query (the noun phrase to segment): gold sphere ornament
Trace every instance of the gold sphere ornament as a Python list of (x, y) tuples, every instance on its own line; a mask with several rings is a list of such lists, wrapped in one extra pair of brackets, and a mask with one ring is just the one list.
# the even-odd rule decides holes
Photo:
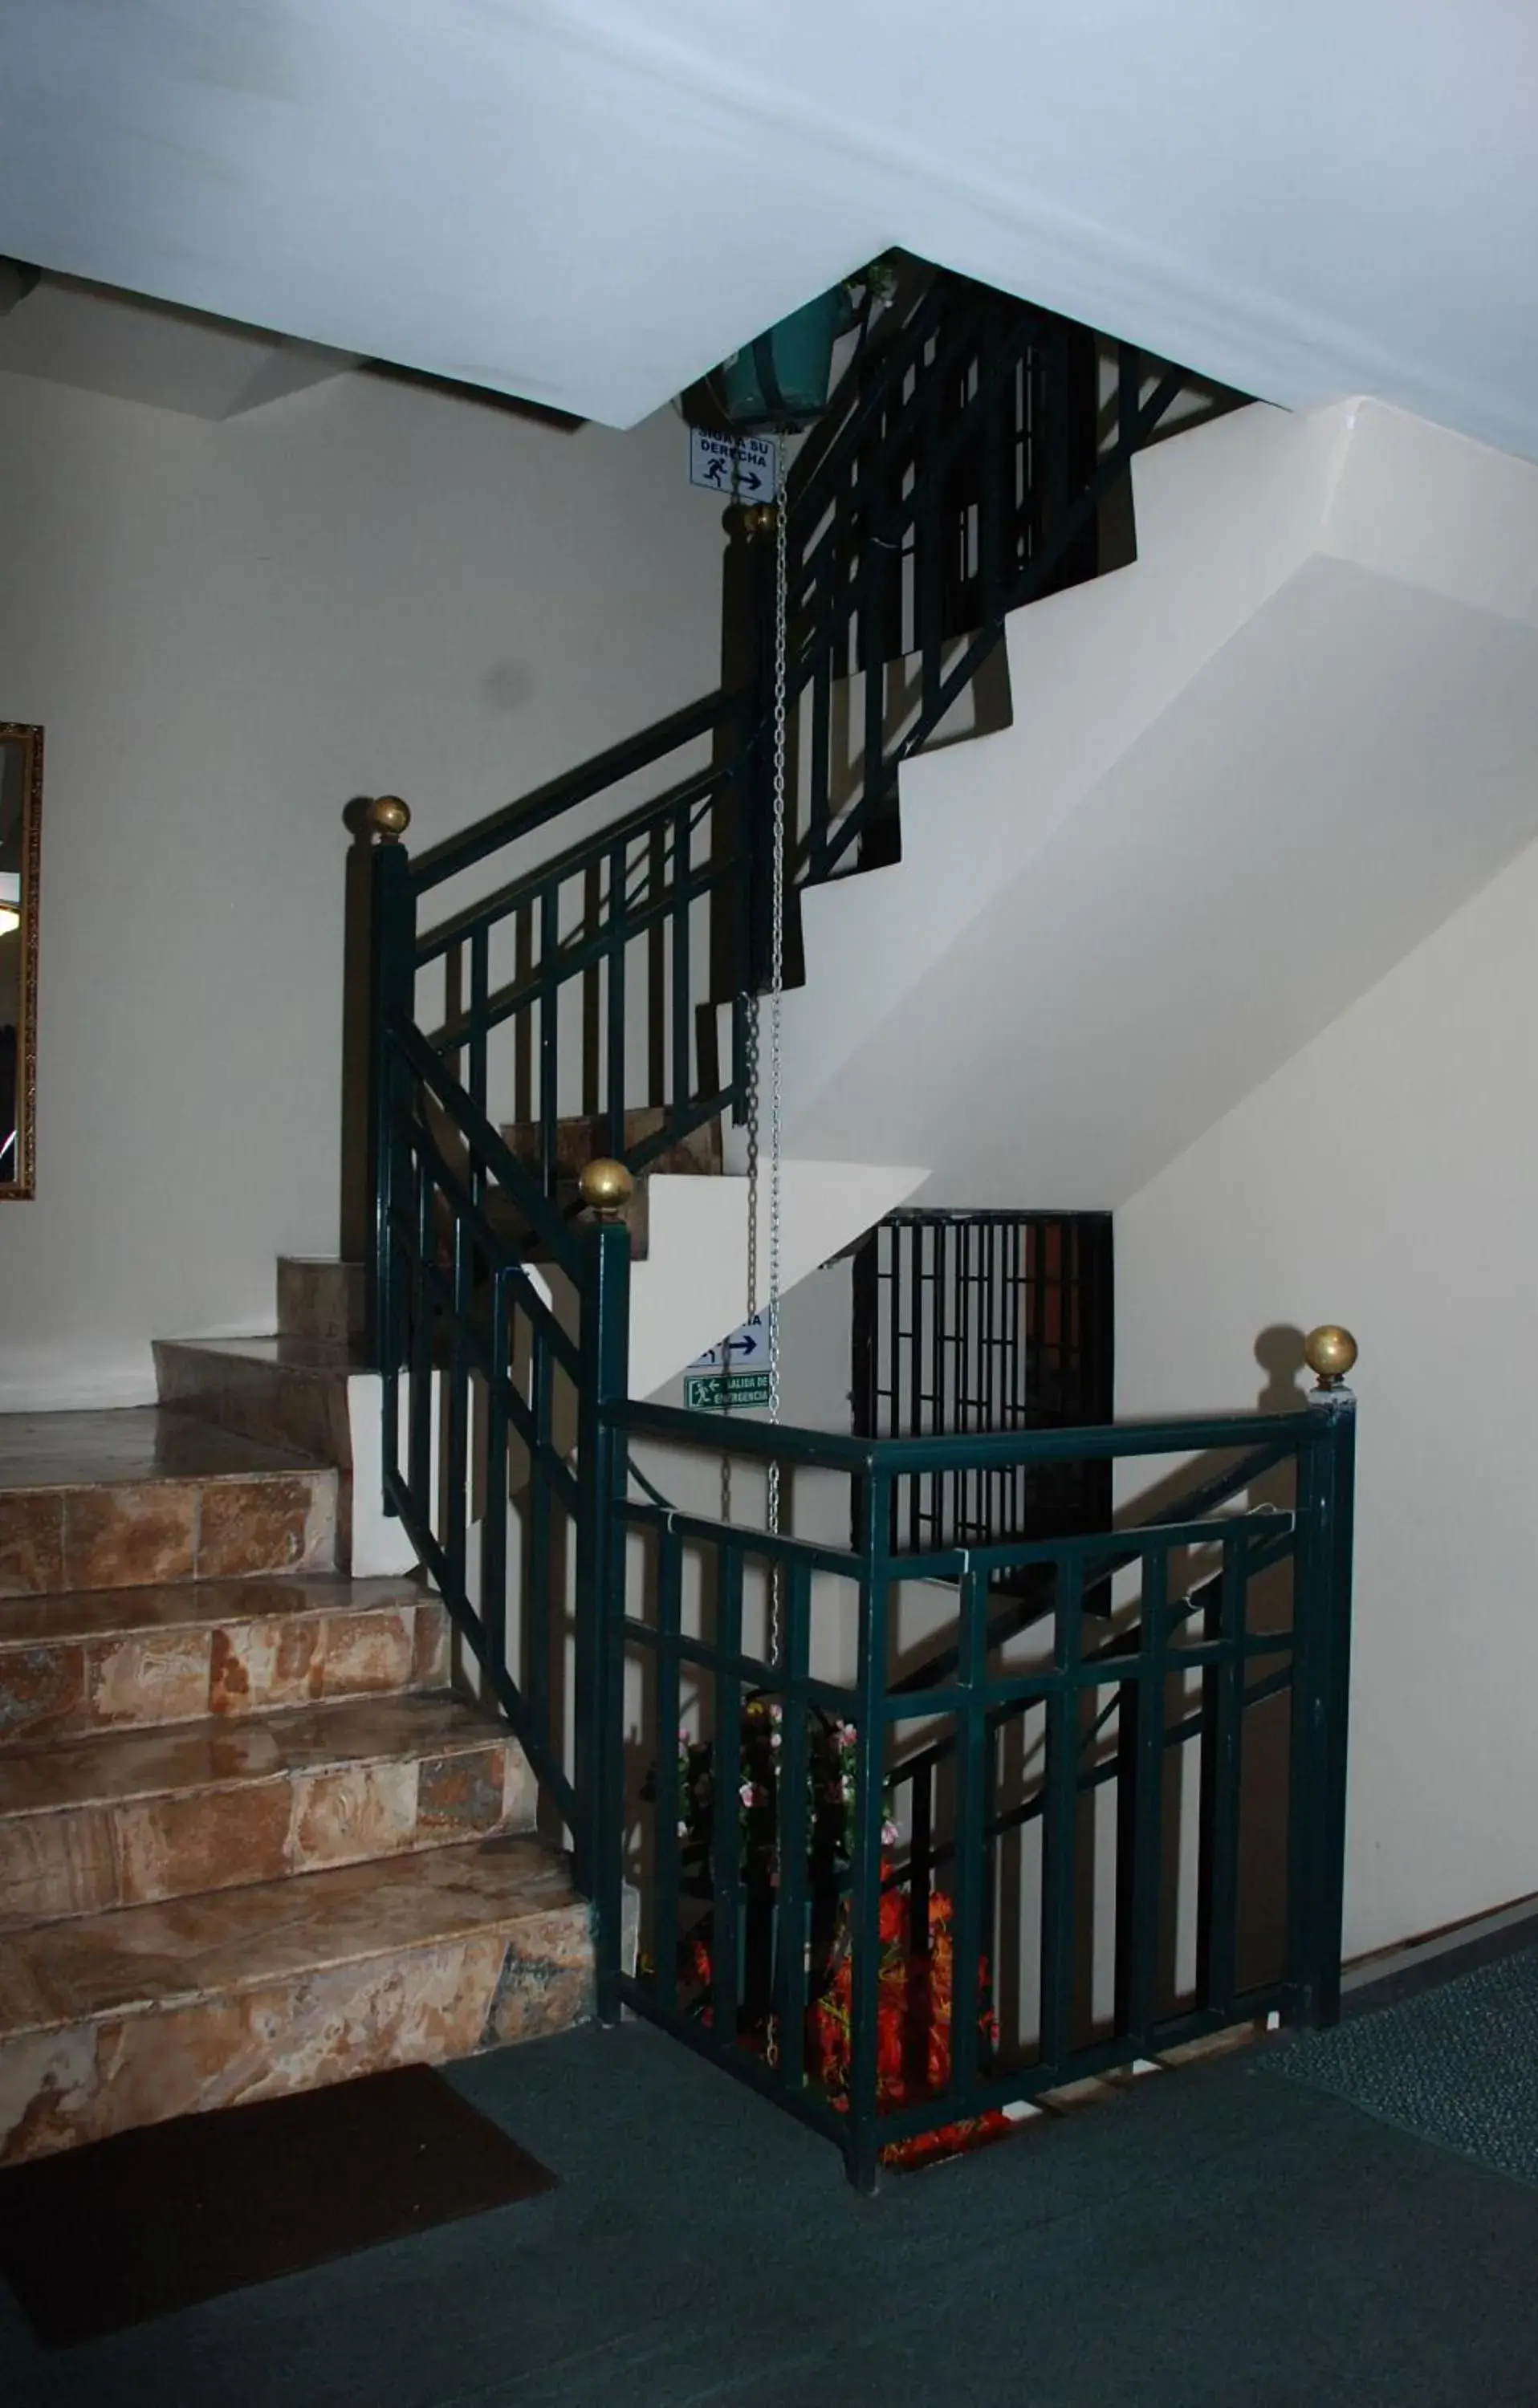
[(582, 1204), (601, 1219), (611, 1220), (619, 1215), (634, 1192), (634, 1179), (623, 1162), (609, 1158), (597, 1158), (589, 1162), (581, 1174), (579, 1187)]
[(741, 511), (741, 523), (744, 533), (750, 539), (773, 534), (778, 521), (778, 506), (772, 502), (746, 505)]
[(397, 842), (410, 826), (411, 814), (408, 806), (399, 796), (386, 795), (375, 798), (369, 807), (368, 819), (373, 830), (382, 842)]
[(1358, 1353), (1358, 1343), (1349, 1330), (1334, 1324), (1315, 1327), (1306, 1337), (1304, 1349), (1305, 1360), (1315, 1375), (1320, 1387), (1327, 1390), (1339, 1386), (1357, 1363)]

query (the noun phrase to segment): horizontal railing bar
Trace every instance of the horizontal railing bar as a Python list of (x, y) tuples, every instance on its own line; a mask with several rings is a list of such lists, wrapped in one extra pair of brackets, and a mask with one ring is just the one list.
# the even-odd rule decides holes
[(1329, 1430), (1325, 1416), (1306, 1406), (1283, 1414), (1251, 1412), (1022, 1431), (965, 1433), (955, 1436), (885, 1439), (871, 1442), (872, 1469), (887, 1475), (934, 1469), (995, 1467), (1014, 1463), (1072, 1463), (1199, 1451), (1211, 1453), (1260, 1435), (1285, 1444), (1319, 1442)]
[[(438, 1051), (453, 1052), (495, 1028), (572, 979), (586, 972), (610, 954), (621, 953), (639, 937), (668, 919), (678, 907), (677, 889), (672, 888), (590, 934), (575, 935), (563, 943), (551, 965), (542, 960), (525, 977), (499, 992), (480, 1010), (473, 1008), (433, 1032), (430, 1040)], [(733, 877), (740, 866), (736, 857), (726, 856), (691, 869), (685, 899), (693, 904)]]
[[(1045, 1806), (1045, 1787), (1017, 1806), (1003, 1810), (985, 1824), (985, 1836), (998, 1838), (1040, 1818)], [(1241, 1703), (1244, 1713), (1290, 1688), (1293, 1676), (1290, 1663), (1285, 1670), (1245, 1688)], [(931, 1869), (954, 1858), (956, 1842), (948, 1841), (918, 1854), (884, 1883), (884, 1887), (898, 1887), (910, 1875), (916, 1861)], [(1114, 1754), (1076, 1773), (1076, 1789), (1084, 1795), (1115, 1779), (1121, 1767)], [(1200, 1708), (1186, 1719), (1165, 1729), (1162, 1742), (1167, 1749), (1184, 1745), (1200, 1735), (1204, 1721)], [(895, 1789), (921, 1767), (915, 1762), (906, 1762), (889, 1776), (889, 1786)], [(1005, 1727), (1010, 1717), (1002, 1714), (992, 1723), (995, 1730)]]
[(608, 749), (579, 768), (493, 813), (466, 831), (415, 855), (410, 862), (412, 883), (419, 895), (476, 864), (507, 844), (717, 727), (738, 704), (738, 698), (720, 689), (685, 707), (648, 729)]
[(730, 782), (733, 771), (712, 767), (574, 844), (419, 936), (416, 957), (419, 968), (539, 898), (549, 886), (566, 883), (609, 857), (616, 847), (633, 842), (657, 823), (683, 809), (708, 800)]
[(856, 1577), (861, 1560), (850, 1552), (835, 1550), (830, 1544), (716, 1521), (672, 1508), (626, 1498), (617, 1507), (624, 1518), (639, 1526), (668, 1528), (678, 1537), (720, 1548), (731, 1548), (769, 1560), (799, 1563), (838, 1575)]
[[(1256, 1450), (1189, 1491), (1142, 1524), (1128, 1526), (1128, 1531), (1163, 1526), (1178, 1513), (1185, 1519), (1200, 1518), (1292, 1454), (1288, 1443)], [(990, 1650), (1042, 1620), (1052, 1610), (1054, 1583), (1044, 1575), (1033, 1582), (1030, 1596), (1006, 1603), (989, 1618), (987, 1642)], [(958, 1657), (954, 1642), (938, 1651), (894, 1686), (902, 1689), (906, 1681), (934, 1678), (953, 1669)], [(1095, 1587), (1136, 1558), (1137, 1550), (1124, 1555), (1114, 1550), (1103, 1561), (1084, 1567), (1084, 1587)], [(1285, 1534), (1290, 1546), (1294, 1520), (1287, 1514)], [(1266, 1515), (1267, 1524), (1284, 1517)], [(1260, 1555), (1261, 1541), (1254, 1552)]]
[[(956, 1668), (959, 1653), (954, 1643), (889, 1685), (888, 1695), (901, 1698), (907, 1703), (912, 1690), (931, 1686)], [(1289, 1515), (1280, 1544), (1268, 1516), (1265, 1536), (1249, 1549), (1246, 1562), (1246, 1580), (1252, 1580), (1287, 1557), (1296, 1533)], [(891, 1777), (894, 1783), (910, 1781), (935, 1768), (954, 1752), (954, 1735), (948, 1733), (903, 1761)], [(1221, 1582), (1220, 1577), (1203, 1582), (1175, 1605), (1170, 1615), (1170, 1633), (1202, 1611)], [(1081, 1659), (1088, 1663), (1125, 1663), (1136, 1631), (1119, 1634)], [(1000, 1629), (999, 1622), (990, 1623), (985, 1644), (989, 1652), (1052, 1611), (1050, 1601), (1041, 1612)], [(1088, 1587), (1100, 1577), (1099, 1566), (1081, 1574), (1081, 1586)], [(1114, 1701), (1087, 1735), (1085, 1745), (1095, 1739), (1114, 1707)], [(989, 1717), (994, 1728), (1001, 1728), (1011, 1716), (1008, 1710)], [(1170, 1652), (1179, 1660), (1185, 1652), (1177, 1647)], [(1055, 1584), (1044, 1581), (1041, 1585), (1049, 1592)]]
[[(1122, 1684), (1154, 1667), (1156, 1656), (1140, 1648), (1124, 1656), (1086, 1657), (1070, 1672), (1044, 1668), (990, 1679), (972, 1687), (949, 1686), (886, 1694), (881, 1701), (880, 1719), (887, 1725), (954, 1715), (975, 1703), (991, 1713), (1003, 1707), (1016, 1708), (1063, 1693), (1081, 1694)], [(1230, 1660), (1260, 1658), (1292, 1652), (1293, 1635), (1289, 1629), (1274, 1633), (1246, 1635), (1242, 1641), (1202, 1641), (1170, 1649), (1168, 1669), (1171, 1675)], [(852, 1709), (848, 1719), (859, 1719)]]
[[(791, 1426), (732, 1422), (718, 1414), (630, 1400), (604, 1408), (606, 1420), (634, 1436), (650, 1438), (715, 1454), (743, 1455), (761, 1460), (779, 1459), (862, 1472), (870, 1469), (871, 1442)], [(707, 1528), (736, 1534), (733, 1525), (706, 1525)]]
[(858, 1714), (853, 1691), (810, 1674), (791, 1675), (745, 1652), (725, 1649), (683, 1633), (666, 1634), (653, 1625), (625, 1614), (620, 1623), (628, 1640), (657, 1654), (669, 1653), (706, 1669), (728, 1672), (758, 1693), (826, 1709), (843, 1721), (857, 1722)]
[[(1092, 1569), (1097, 1581), (1157, 1550), (1210, 1541), (1215, 1544), (1258, 1519), (1284, 1521), (1291, 1530), (1292, 1516), (1280, 1513), (1259, 1517), (1235, 1512), (1178, 1521), (1128, 1525), (1123, 1531), (1050, 1536), (1036, 1541), (1012, 1540), (953, 1548), (929, 1555), (893, 1555), (888, 1560), (893, 1580), (923, 1578), (931, 1581), (962, 1577), (966, 1570), (991, 1574), (1038, 1564), (1083, 1559), (1091, 1547), (1107, 1551)], [(1088, 1586), (1091, 1573), (1086, 1566), (1085, 1580)]]
[[(630, 1401), (604, 1409), (611, 1426), (691, 1448), (887, 1476), (920, 1470), (1099, 1460), (1225, 1449), (1261, 1435), (1280, 1448), (1319, 1442), (1327, 1433), (1326, 1418), (1309, 1407), (1273, 1415), (1256, 1411), (1061, 1428), (867, 1440), (788, 1425), (725, 1424), (719, 1415)], [(1129, 1531), (1100, 1534), (1103, 1544), (1122, 1543), (1133, 1534)], [(925, 1558), (902, 1558), (906, 1572)]]
[[(912, 2106), (879, 2112), (874, 2137), (879, 2147), (918, 2136), (959, 2118), (978, 2114), (1116, 2070), (1147, 2052), (1144, 2046), (1120, 2032), (1066, 2054), (1055, 2063), (1026, 2066), (976, 2076), (966, 2087), (942, 2090)], [(1152, 2028), (1147, 2045), (1158, 2053), (1290, 2005), (1289, 1985), (1280, 1981), (1259, 1985), (1236, 1996), (1228, 2009), (1191, 2008), (1158, 2020)]]

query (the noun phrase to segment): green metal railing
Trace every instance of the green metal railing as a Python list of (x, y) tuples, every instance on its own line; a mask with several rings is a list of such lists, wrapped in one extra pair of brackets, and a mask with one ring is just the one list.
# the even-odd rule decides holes
[[(745, 677), (415, 856), (403, 841), (410, 813), (393, 796), (373, 804), (370, 908), (370, 1344), (383, 1386), (384, 1505), (401, 1517), (493, 1694), (516, 1727), (597, 1899), (602, 1997), (611, 2008), (618, 1978), (619, 1870), (614, 1856), (608, 1608), (621, 1509), (609, 1510), (617, 1425), (604, 1416), (625, 1392), (625, 1235), (580, 1225), (560, 1125), (580, 1118), (636, 1174), (721, 1116), (747, 1111), (750, 997), (762, 987), (770, 884), (768, 545), (758, 544)], [(889, 343), (862, 360), (793, 472), (789, 489), (792, 888), (891, 856), (897, 769), (978, 674), (1013, 608), (1095, 569), (1098, 512), (1184, 381), (1121, 351), (1108, 424), (1098, 389), (1111, 350), (1040, 311), (941, 275)], [(853, 763), (840, 727), (839, 689), (864, 676), (862, 742)], [(884, 698), (888, 663), (914, 655), (917, 698), (894, 717)], [(424, 925), (423, 900), (458, 882), (462, 899)], [(731, 1060), (717, 1060), (717, 1005), (731, 1005)], [(547, 855), (557, 824), (581, 832)]]
[[(610, 1890), (626, 1876), (641, 1892), (641, 1955), (635, 1972), (610, 1971), (601, 2007), (632, 2006), (836, 2142), (862, 2188), (892, 2147), (1273, 2009), (1290, 2021), (1327, 2022), (1338, 2013), (1354, 1436), (1353, 1398), (1337, 1389), (1286, 1415), (1238, 1414), (1104, 1428), (867, 1442), (811, 1431), (720, 1425), (664, 1408), (615, 1404), (603, 1418), (626, 1444), (717, 1455), (847, 1477), (855, 1497), (860, 1541), (853, 1549), (730, 1524), (614, 1490), (611, 1513), (632, 1538), (628, 1595), (617, 1574), (608, 1598), (609, 1754), (651, 1769), (603, 1838)], [(892, 1484), (930, 1469), (1186, 1456), (1226, 1455), (1149, 1518), (1104, 1532), (903, 1555), (890, 1543)], [(918, 1974), (937, 1885), (943, 1883), (952, 1969), (941, 2078), (892, 2087), (883, 2003), (897, 1896)], [(847, 1847), (833, 1868), (812, 1847), (808, 1767), (829, 1722), (855, 1733)], [(748, 1859), (734, 1798), (748, 1759), (744, 1717), (769, 1708), (776, 1729), (772, 1881)], [(692, 1865), (668, 1754), (682, 1725), (710, 1756), (713, 1799), (704, 1866)], [(908, 1603), (939, 1582), (956, 1600), (947, 1643), (914, 1670), (898, 1648)], [(815, 2038), (833, 1986), (848, 2000), (849, 2050), (834, 2086)], [(1198, 1790), (1183, 1870), (1178, 1783), (1192, 1764)], [(768, 1976), (755, 1992), (751, 1927), (769, 1914)], [(1088, 1592), (1115, 1579), (1112, 1623), (1085, 1612)], [(1093, 1994), (1096, 1914), (1106, 1928), (1104, 1998)], [(1245, 1927), (1270, 1885), (1278, 1904), (1270, 1933)], [(999, 1572), (1029, 1575), (1028, 1593), (997, 1605)], [(1232, 1510), (1259, 1486), (1263, 1510)], [(1013, 2021), (996, 2028), (1004, 1990)]]

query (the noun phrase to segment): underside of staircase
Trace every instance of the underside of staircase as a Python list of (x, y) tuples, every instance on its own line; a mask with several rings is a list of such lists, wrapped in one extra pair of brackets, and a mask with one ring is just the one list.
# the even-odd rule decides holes
[(573, 1893), (563, 1856), (534, 1835), (535, 1784), (508, 1727), (451, 1693), (444, 1609), (412, 1580), (353, 1580), (335, 1568), (343, 1470), (313, 1455), (266, 1443), (193, 1413), (147, 1409), (0, 1418), (0, 2163), (16, 2162), (186, 2113), (277, 2096), (409, 2062), (439, 2062), (562, 2028), (588, 2013), (593, 1972), (587, 1906)]

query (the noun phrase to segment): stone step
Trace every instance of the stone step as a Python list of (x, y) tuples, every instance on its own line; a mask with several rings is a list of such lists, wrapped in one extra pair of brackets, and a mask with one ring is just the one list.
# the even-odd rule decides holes
[(196, 1418), (259, 1443), (295, 1449), (323, 1462), (347, 1469), (352, 1465), (348, 1381), (368, 1369), (361, 1340), (287, 1335), (256, 1335), (209, 1340), (157, 1340), (152, 1345), (162, 1408)]
[(183, 2114), (269, 2098), (408, 2063), (440, 2063), (565, 2028), (591, 2013), (593, 1961), (587, 1906), (572, 1893), (564, 1860), (532, 1838), (458, 1846), (68, 1922), (23, 1933), (0, 1950), (0, 2163), (17, 2162)]
[(443, 1687), (448, 1681), (448, 1623), (443, 1606), (412, 1580), (357, 1580), (324, 1572), (0, 1599), (0, 1750), (28, 1747), (112, 1729), (188, 1723), (214, 1715), (235, 1719), (330, 1699)]
[(279, 1330), (283, 1336), (337, 1341), (362, 1340), (365, 1330), (367, 1297), (365, 1265), (338, 1258), (280, 1257), (277, 1268), (277, 1315)]
[(220, 1719), (163, 1730), (132, 1730), (0, 1756), (0, 1930), (230, 1887), (526, 1828), (534, 1817), (534, 1785), (522, 1750), (508, 1729), (454, 1698), (440, 1693), (331, 1703), (231, 1724)]
[(199, 1420), (153, 1408), (0, 1416), (0, 1598), (208, 1579), (305, 1571), (332, 1565), (337, 1543), (339, 1477), (335, 1468), (294, 1450), (260, 1444)]

